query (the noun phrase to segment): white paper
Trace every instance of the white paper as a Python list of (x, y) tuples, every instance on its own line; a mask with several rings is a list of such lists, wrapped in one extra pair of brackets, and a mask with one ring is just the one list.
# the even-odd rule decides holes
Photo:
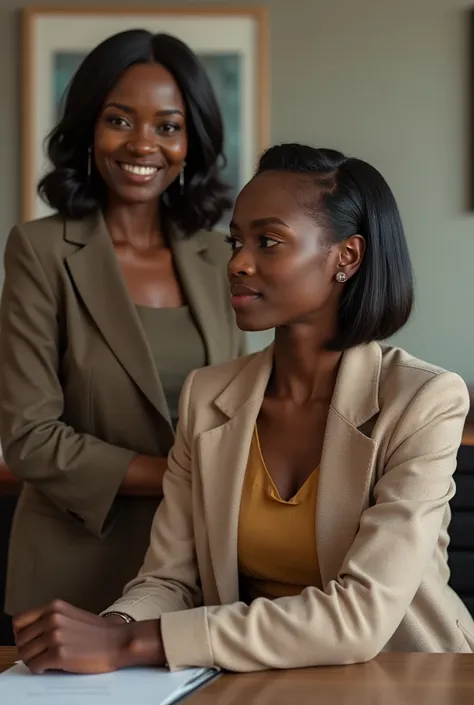
[(0, 704), (5, 705), (80, 705), (164, 705), (169, 705), (219, 674), (217, 670), (211, 669), (195, 668), (172, 672), (164, 669), (147, 667), (126, 669), (109, 674), (97, 675), (75, 675), (58, 672), (47, 672), (41, 675), (33, 675), (24, 664), (19, 663), (0, 675)]

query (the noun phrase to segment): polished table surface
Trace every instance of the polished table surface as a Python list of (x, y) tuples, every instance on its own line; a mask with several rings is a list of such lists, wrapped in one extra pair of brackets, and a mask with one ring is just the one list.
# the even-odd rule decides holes
[[(354, 666), (314, 668), (291, 671), (270, 671), (252, 674), (224, 675), (185, 699), (186, 704), (193, 705), (474, 705), (474, 655), (464, 654), (392, 654), (382, 654), (371, 662)], [(15, 650), (10, 647), (0, 647), (0, 671), (8, 667), (15, 661)]]

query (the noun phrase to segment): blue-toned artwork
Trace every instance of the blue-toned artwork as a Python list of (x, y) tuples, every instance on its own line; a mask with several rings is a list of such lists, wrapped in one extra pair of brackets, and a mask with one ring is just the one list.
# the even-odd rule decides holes
[[(209, 53), (197, 54), (210, 79), (223, 115), (225, 138), (225, 152), (227, 159), (227, 166), (222, 172), (224, 180), (232, 187), (232, 196), (235, 197), (242, 186), (243, 177), (241, 160), (242, 150), (242, 74), (241, 55), (235, 53)], [(53, 69), (54, 81), (54, 114), (57, 119), (60, 114), (64, 95), (70, 80), (84, 58), (84, 53), (59, 51), (55, 53)]]
[(199, 58), (205, 69), (212, 83), (223, 117), (225, 140), (225, 153), (227, 160), (227, 166), (223, 173), (223, 177), (232, 187), (232, 193), (235, 198), (242, 186), (241, 157), (243, 147), (242, 142), (241, 106), (242, 96), (241, 71), (241, 57), (237, 54), (200, 54)]
[(59, 119), (61, 112), (63, 99), (68, 86), (72, 78), (85, 56), (84, 52), (78, 53), (60, 51), (54, 54), (53, 63), (53, 88), (54, 112), (55, 120)]

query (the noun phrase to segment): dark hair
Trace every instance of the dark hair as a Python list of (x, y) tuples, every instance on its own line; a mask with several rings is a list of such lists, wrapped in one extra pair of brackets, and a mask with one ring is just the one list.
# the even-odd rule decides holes
[(308, 197), (308, 188), (304, 189), (305, 195), (302, 205), (326, 230), (332, 242), (341, 241), (357, 233), (365, 238), (366, 248), (359, 271), (345, 284), (339, 312), (339, 328), (336, 339), (329, 344), (331, 349), (343, 350), (375, 340), (382, 340), (396, 333), (407, 322), (413, 307), (413, 278), (411, 262), (400, 214), (393, 193), (384, 179), (376, 169), (362, 160), (346, 157), (336, 150), (315, 148), (296, 144), (286, 144), (270, 148), (261, 157), (257, 172), (276, 171), (300, 174), (307, 185), (309, 179), (316, 187), (313, 197)]
[(47, 154), (54, 168), (39, 182), (38, 191), (43, 200), (66, 217), (81, 218), (96, 211), (104, 202), (105, 186), (101, 179), (89, 180), (87, 175), (88, 149), (92, 145), (95, 124), (106, 97), (125, 71), (133, 65), (154, 62), (162, 65), (172, 74), (182, 93), (187, 109), (188, 148), (184, 194), (176, 182), (170, 185), (163, 200), (166, 214), (188, 235), (202, 228), (212, 228), (231, 205), (227, 186), (220, 180), (220, 168), (226, 164), (223, 149), (223, 127), (221, 113), (209, 79), (195, 54), (182, 42), (176, 38), (165, 34), (152, 34), (144, 29), (124, 31), (107, 39), (86, 56), (73, 78), (68, 88), (60, 121), (47, 138)]

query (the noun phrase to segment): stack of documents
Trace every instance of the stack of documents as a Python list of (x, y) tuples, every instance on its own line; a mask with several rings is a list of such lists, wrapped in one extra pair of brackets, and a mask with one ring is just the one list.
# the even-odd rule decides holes
[(0, 704), (5, 705), (80, 705), (169, 705), (218, 675), (218, 671), (211, 669), (195, 668), (172, 672), (164, 669), (147, 667), (126, 669), (109, 674), (80, 676), (58, 672), (47, 672), (41, 675), (33, 675), (21, 662), (0, 675)]

